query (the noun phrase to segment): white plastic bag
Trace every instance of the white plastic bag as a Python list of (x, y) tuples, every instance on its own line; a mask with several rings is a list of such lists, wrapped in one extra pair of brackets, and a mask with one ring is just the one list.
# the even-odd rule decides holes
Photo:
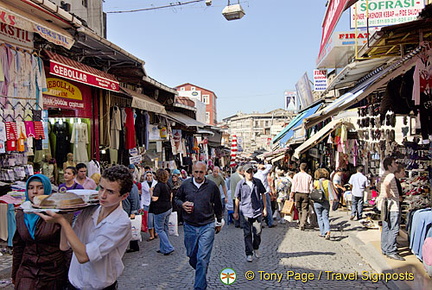
[(141, 230), (142, 216), (140, 215), (135, 215), (135, 218), (131, 219), (133, 218), (130, 219), (131, 223), (132, 237), (131, 241), (142, 241)]
[(178, 231), (178, 225), (177, 212), (172, 212), (169, 217), (168, 230), (169, 228), (169, 235), (178, 236), (179, 236)]

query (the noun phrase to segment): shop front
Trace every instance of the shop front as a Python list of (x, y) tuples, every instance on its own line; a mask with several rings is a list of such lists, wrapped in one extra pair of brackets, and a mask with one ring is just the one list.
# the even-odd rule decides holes
[(44, 51), (45, 62), (47, 75), (46, 77), (47, 89), (43, 94), (43, 105), (45, 121), (47, 121), (46, 132), (49, 137), (44, 144), (44, 156), (36, 156), (35, 162), (55, 162), (60, 173), (55, 183), (60, 182), (62, 176), (61, 172), (67, 160), (67, 154), (72, 152), (74, 163), (88, 163), (91, 159), (99, 160), (99, 98), (108, 92), (119, 92), (119, 83), (114, 76), (52, 52)]

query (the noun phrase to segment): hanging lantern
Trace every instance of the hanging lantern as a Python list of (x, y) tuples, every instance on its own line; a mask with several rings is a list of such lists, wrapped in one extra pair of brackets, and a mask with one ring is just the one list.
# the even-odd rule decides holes
[(228, 21), (241, 19), (245, 14), (244, 10), (243, 9), (239, 3), (239, 1), (238, 0), (238, 4), (236, 4), (231, 5), (229, 0), (228, 2), (228, 6), (225, 7), (222, 12), (223, 15)]

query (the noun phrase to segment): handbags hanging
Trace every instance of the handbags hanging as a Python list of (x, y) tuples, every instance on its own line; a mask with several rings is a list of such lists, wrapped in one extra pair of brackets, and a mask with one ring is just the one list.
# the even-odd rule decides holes
[(310, 195), (310, 199), (311, 199), (315, 202), (322, 203), (326, 200), (325, 196), (325, 192), (322, 185), (322, 181), (320, 180), (319, 179), (320, 189), (318, 189), (314, 188), (311, 192)]

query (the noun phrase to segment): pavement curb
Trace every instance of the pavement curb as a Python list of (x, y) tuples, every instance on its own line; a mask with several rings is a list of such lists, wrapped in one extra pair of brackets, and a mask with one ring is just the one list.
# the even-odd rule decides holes
[[(357, 238), (354, 233), (354, 235), (349, 235), (346, 241), (354, 250), (358, 252), (363, 259), (378, 273), (396, 273), (392, 267), (386, 262), (386, 258), (370, 243), (365, 244), (361, 239)], [(387, 282), (387, 286), (391, 289), (412, 289), (407, 284), (402, 281), (391, 280)]]

